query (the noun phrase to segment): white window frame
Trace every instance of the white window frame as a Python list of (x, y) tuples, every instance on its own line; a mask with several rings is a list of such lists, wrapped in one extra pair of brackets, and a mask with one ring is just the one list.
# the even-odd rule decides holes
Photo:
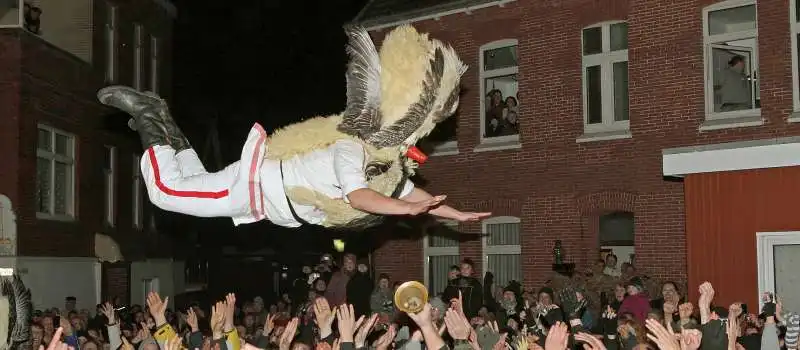
[(800, 49), (797, 37), (800, 33), (800, 18), (797, 18), (796, 11), (797, 2), (800, 0), (790, 0), (789, 8), (790, 18), (791, 48), (792, 75), (793, 107), (793, 113), (789, 118), (788, 122), (800, 122), (800, 74), (797, 73), (800, 66), (797, 54), (799, 49)]
[[(755, 0), (727, 0), (705, 7), (702, 12), (703, 18), (703, 45), (704, 61), (705, 99), (705, 111), (707, 121), (729, 119), (747, 117), (761, 117), (761, 109), (757, 108), (746, 110), (723, 112), (714, 112), (714, 82), (712, 74), (713, 70), (713, 65), (712, 44), (727, 41), (741, 40), (749, 38), (755, 38), (756, 42), (756, 46), (752, 58), (756, 63), (750, 67), (752, 75), (753, 66), (759, 71), (759, 80), (760, 78), (758, 40), (758, 9)], [(709, 16), (711, 12), (752, 5), (755, 6), (756, 14), (756, 29), (731, 33), (713, 35), (709, 35)]]
[(152, 277), (143, 279), (142, 280), (142, 286), (143, 292), (144, 302), (146, 305), (147, 297), (151, 291), (161, 295), (160, 286), (160, 279), (157, 277)]
[(136, 89), (141, 91), (144, 85), (143, 80), (144, 76), (143, 72), (144, 52), (144, 29), (141, 23), (134, 23), (134, 54), (133, 87)]
[[(48, 212), (40, 212), (37, 204), (36, 215), (39, 219), (70, 221), (75, 219), (77, 211), (76, 199), (77, 165), (77, 143), (75, 135), (40, 123), (37, 128), (37, 136), (40, 129), (48, 132), (51, 139), (51, 147), (54, 151), (39, 150), (37, 138), (37, 159), (42, 158), (47, 159), (50, 164), (50, 192), (49, 196), (50, 200)], [(66, 214), (54, 214), (55, 202), (55, 165), (56, 161), (69, 165), (69, 170), (71, 174), (71, 183), (67, 185), (66, 204)], [(65, 136), (68, 140), (68, 146), (72, 151), (71, 157), (55, 154), (56, 140), (57, 135)]]
[[(615, 121), (614, 81), (613, 64), (621, 62), (629, 62), (628, 55), (628, 49), (611, 51), (611, 25), (627, 22), (621, 20), (598, 23), (584, 28), (580, 31), (581, 43), (582, 70), (581, 74), (582, 88), (583, 122), (585, 133), (597, 133), (626, 130), (630, 130), (630, 120), (620, 121)], [(601, 72), (601, 87), (602, 123), (589, 125), (588, 104), (587, 67), (600, 66)], [(601, 28), (602, 52), (588, 55), (583, 54), (585, 46), (583, 31), (592, 28)]]
[(143, 180), (140, 168), (141, 158), (139, 155), (134, 155), (133, 160), (132, 194), (133, 198), (132, 202), (133, 206), (132, 211), (132, 218), (133, 228), (140, 230), (143, 229), (144, 223), (144, 214), (143, 209), (144, 205), (143, 190)]
[[(424, 269), (424, 283), (430, 290), (429, 277), (431, 257), (438, 256), (453, 256), (460, 257), (460, 248), (458, 245), (454, 247), (429, 247), (429, 235), (426, 227), (426, 231), (423, 238)], [(444, 225), (448, 227), (457, 230), (459, 229), (459, 222), (454, 220), (446, 220), (438, 220), (432, 225)], [(440, 291), (434, 291), (438, 293)]]
[[(516, 224), (521, 225), (521, 220), (519, 217), (509, 216), (495, 216), (482, 221), (482, 230), (483, 236), (481, 240), (482, 242), (482, 263), (484, 274), (488, 271), (492, 271), (489, 268), (489, 255), (505, 255), (516, 254), (521, 255), (522, 230), (519, 231), (520, 237), (520, 245), (488, 245), (489, 236), (488, 227), (489, 225), (498, 224)], [(508, 281), (497, 281), (496, 282), (505, 283)], [(520, 270), (522, 267), (522, 263), (520, 259)], [(522, 269), (520, 272), (521, 278), (522, 280)]]
[[(479, 75), (480, 93), (480, 144), (518, 144), (520, 140), (520, 134), (494, 137), (484, 137), (486, 128), (486, 105), (486, 95), (489, 91), (486, 91), (486, 79), (516, 74), (519, 79), (519, 57), (517, 57), (517, 66), (490, 70), (484, 70), (484, 56), (485, 52), (501, 48), (513, 46), (518, 46), (518, 39), (502, 39), (485, 44), (480, 47), (479, 54), (479, 61), (480, 71)], [(519, 100), (518, 103), (523, 104)]]
[(105, 183), (105, 224), (110, 227), (114, 227), (116, 224), (116, 185), (117, 163), (117, 147), (106, 145), (105, 150), (110, 160), (110, 169), (104, 169)]
[(758, 294), (756, 297), (759, 303), (759, 311), (763, 306), (761, 295), (766, 292), (770, 292), (775, 293), (774, 247), (782, 245), (795, 245), (800, 244), (800, 231), (788, 231), (784, 232), (756, 232), (756, 238), (758, 289)]
[(151, 35), (150, 40), (150, 57), (151, 61), (150, 68), (150, 91), (151, 91), (157, 94), (159, 93), (160, 75), (160, 69), (159, 65), (160, 57), (160, 38)]
[(110, 83), (115, 83), (118, 78), (118, 58), (119, 54), (118, 41), (119, 8), (115, 5), (107, 4), (108, 8), (105, 32), (106, 50), (106, 81)]

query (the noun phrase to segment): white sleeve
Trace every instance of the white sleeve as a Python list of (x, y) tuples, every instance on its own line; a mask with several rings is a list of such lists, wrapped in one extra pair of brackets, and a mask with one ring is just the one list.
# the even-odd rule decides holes
[(368, 188), (364, 171), (365, 153), (362, 146), (352, 141), (338, 141), (332, 146), (334, 155), (333, 164), (335, 174), (344, 196), (346, 202), (348, 194), (359, 189)]
[(406, 179), (402, 190), (400, 194), (399, 198), (403, 198), (411, 194), (415, 187), (414, 183), (409, 179)]

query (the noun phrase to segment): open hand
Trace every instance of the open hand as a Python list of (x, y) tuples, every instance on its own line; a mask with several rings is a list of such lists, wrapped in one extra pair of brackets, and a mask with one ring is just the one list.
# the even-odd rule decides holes
[(190, 307), (187, 311), (186, 320), (187, 323), (190, 327), (192, 332), (197, 332), (199, 331), (198, 318), (193, 308)]
[(166, 323), (166, 318), (165, 314), (169, 300), (169, 297), (162, 299), (159, 294), (154, 292), (150, 292), (147, 297), (146, 302), (149, 309), (151, 315), (154, 319), (158, 327)]
[(461, 222), (467, 222), (478, 221), (484, 218), (491, 216), (493, 214), (490, 212), (460, 212), (457, 216), (456, 220), (457, 220)]
[(313, 306), (314, 314), (316, 321), (317, 325), (320, 330), (320, 337), (324, 339), (332, 333), (332, 324), (335, 318), (336, 306), (331, 310), (329, 303), (324, 297), (320, 297), (315, 300)]
[(224, 319), (224, 323), (223, 332), (229, 332), (234, 329), (234, 325), (236, 302), (236, 298), (234, 293), (230, 293), (226, 295), (224, 303), (225, 310)]
[(545, 340), (545, 350), (562, 350), (567, 349), (568, 345), (569, 335), (568, 330), (566, 324), (560, 322), (556, 322), (556, 324), (551, 327)]
[(426, 213), (437, 206), (446, 199), (447, 195), (440, 195), (436, 196), (423, 200), (415, 202), (407, 202), (406, 214), (412, 216), (421, 214)]
[(110, 325), (114, 325), (116, 324), (116, 320), (114, 307), (111, 303), (107, 302), (101, 306), (101, 311), (103, 315), (107, 318), (107, 324)]

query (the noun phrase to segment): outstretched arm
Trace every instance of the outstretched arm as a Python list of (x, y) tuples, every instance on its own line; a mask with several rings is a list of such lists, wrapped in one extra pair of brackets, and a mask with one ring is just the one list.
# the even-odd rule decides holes
[[(476, 221), (491, 215), (490, 212), (477, 213), (473, 212), (463, 212), (449, 206), (441, 204), (427, 211), (429, 214), (443, 218), (461, 221)], [(435, 197), (422, 189), (415, 187), (409, 194), (401, 198), (403, 201), (414, 202), (424, 201), (433, 198), (437, 198), (442, 196)]]

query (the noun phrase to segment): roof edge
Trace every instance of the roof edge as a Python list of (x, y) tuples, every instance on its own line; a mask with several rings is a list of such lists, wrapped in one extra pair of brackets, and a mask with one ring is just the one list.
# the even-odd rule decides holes
[(380, 30), (386, 28), (432, 19), (436, 19), (447, 16), (460, 13), (465, 13), (495, 6), (502, 6), (517, 0), (465, 0), (446, 5), (430, 7), (414, 11), (399, 14), (380, 17), (361, 22), (361, 25), (365, 27), (368, 31)]

